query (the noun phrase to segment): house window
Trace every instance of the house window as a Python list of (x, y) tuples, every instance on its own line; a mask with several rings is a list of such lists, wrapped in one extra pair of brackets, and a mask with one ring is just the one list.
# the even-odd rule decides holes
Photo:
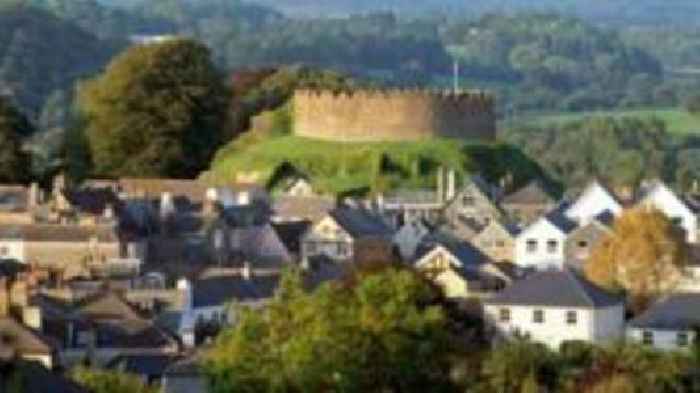
[(558, 249), (558, 242), (555, 240), (548, 240), (547, 245), (547, 249), (548, 253), (556, 253)]
[(475, 202), (475, 200), (473, 196), (469, 195), (465, 195), (462, 199), (462, 202), (464, 206), (474, 206)]
[(511, 316), (510, 309), (504, 308), (499, 310), (499, 320), (502, 322), (508, 322), (511, 320)]
[(5, 257), (9, 255), (9, 248), (7, 246), (3, 246), (1, 247), (0, 248), (0, 257)]
[(490, 241), (483, 241), (482, 243), (482, 247), (487, 248), (488, 248), (492, 247), (493, 243)]
[(568, 325), (576, 325), (577, 323), (577, 312), (575, 311), (567, 311), (566, 316), (566, 321)]
[(498, 240), (497, 242), (496, 240), (496, 245), (498, 248), (502, 248), (505, 247), (505, 242), (502, 240)]
[(579, 241), (578, 243), (578, 247), (581, 248), (587, 248), (588, 246), (588, 242), (586, 241)]
[(542, 310), (536, 310), (534, 311), (533, 312), (533, 322), (536, 323), (544, 323), (544, 311)]
[(643, 331), (642, 336), (642, 343), (645, 345), (653, 345), (654, 341), (654, 337), (653, 332), (649, 331)]
[(528, 253), (533, 253), (537, 252), (537, 240), (531, 239), (529, 240), (527, 240), (526, 247)]
[(679, 332), (677, 335), (676, 342), (678, 347), (687, 347), (689, 342), (688, 338), (688, 334), (685, 332)]

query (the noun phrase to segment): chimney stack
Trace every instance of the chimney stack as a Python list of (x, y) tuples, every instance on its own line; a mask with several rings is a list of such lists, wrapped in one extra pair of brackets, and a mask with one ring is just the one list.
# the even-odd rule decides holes
[(438, 203), (441, 203), (445, 202), (444, 185), (444, 169), (443, 167), (439, 167), (437, 173), (437, 193)]
[(9, 316), (10, 306), (10, 302), (8, 288), (8, 281), (6, 277), (0, 277), (0, 318)]
[(22, 319), (24, 325), (39, 332), (42, 332), (43, 328), (42, 313), (40, 307), (24, 307), (22, 310)]
[(30, 210), (37, 207), (39, 205), (40, 201), (40, 192), (38, 183), (34, 182), (32, 182), (29, 189), (28, 202), (28, 206)]
[(251, 280), (253, 277), (253, 270), (250, 262), (246, 261), (243, 265), (241, 272), (242, 277), (246, 280)]
[(456, 189), (456, 174), (455, 172), (452, 168), (448, 173), (447, 185), (446, 196), (446, 200), (451, 200), (455, 197)]

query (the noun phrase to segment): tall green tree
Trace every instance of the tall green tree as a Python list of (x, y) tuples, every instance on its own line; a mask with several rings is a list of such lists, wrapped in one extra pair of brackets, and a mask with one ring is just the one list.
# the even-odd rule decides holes
[(134, 46), (115, 58), (102, 75), (79, 87), (79, 106), (87, 123), (86, 132), (96, 174), (112, 176), (163, 176), (190, 177), (207, 167), (215, 150), (222, 142), (223, 119), (226, 106), (226, 93), (206, 47), (191, 40), (178, 39), (159, 44)]
[(450, 349), (446, 334), (446, 320), (441, 308), (429, 305), (434, 295), (433, 289), (411, 272), (387, 268), (357, 275), (343, 284), (326, 284), (309, 295), (303, 289), (301, 277), (295, 273), (287, 274), (276, 297), (264, 311), (243, 311), (235, 328), (223, 333), (209, 355), (212, 393), (221, 393), (234, 391), (247, 393), (262, 392), (439, 392), (448, 390), (449, 359)]
[(27, 166), (29, 163), (28, 155), (22, 150), (22, 138), (30, 136), (33, 132), (33, 128), (25, 116), (21, 113), (6, 99), (0, 97), (0, 181), (7, 182), (19, 182), (27, 180)]
[(147, 386), (139, 377), (131, 375), (108, 371), (79, 367), (72, 371), (71, 376), (77, 383), (94, 393), (155, 393), (159, 392), (159, 388)]

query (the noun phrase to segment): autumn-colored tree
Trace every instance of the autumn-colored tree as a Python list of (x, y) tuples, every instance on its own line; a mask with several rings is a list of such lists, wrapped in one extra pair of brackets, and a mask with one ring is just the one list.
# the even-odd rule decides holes
[(631, 297), (633, 309), (638, 310), (644, 307), (649, 300), (659, 296), (674, 288), (680, 277), (681, 270), (687, 261), (687, 246), (683, 231), (660, 211), (652, 208), (639, 207), (625, 212), (615, 221), (612, 232), (601, 241), (593, 250), (585, 269), (586, 276), (594, 282), (609, 289), (624, 289)]

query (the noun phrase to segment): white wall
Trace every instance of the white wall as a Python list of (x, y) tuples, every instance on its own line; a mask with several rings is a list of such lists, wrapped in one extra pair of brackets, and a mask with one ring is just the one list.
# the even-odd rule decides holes
[(23, 240), (0, 240), (0, 250), (3, 250), (0, 254), (0, 259), (14, 259), (22, 263), (26, 263), (25, 259), (24, 244)]
[[(522, 335), (527, 335), (534, 341), (543, 343), (554, 349), (558, 349), (563, 342), (577, 340), (595, 343), (604, 343), (613, 341), (621, 337), (625, 333), (623, 324), (624, 312), (622, 305), (615, 306), (604, 309), (572, 308), (562, 308), (527, 306), (508, 306), (486, 305), (485, 310), (487, 320), (495, 327), (501, 337), (511, 337), (517, 332)], [(500, 322), (500, 310), (504, 308), (510, 309), (511, 315), (510, 322)], [(535, 310), (544, 310), (544, 323), (533, 323), (533, 314)], [(567, 311), (577, 311), (577, 323), (573, 325), (567, 324)]]
[(653, 347), (660, 350), (688, 350), (692, 345), (694, 338), (694, 333), (691, 331), (687, 331), (689, 346), (685, 348), (679, 347), (677, 344), (677, 339), (679, 331), (673, 330), (642, 329), (629, 327), (626, 333), (628, 341), (632, 341), (642, 343), (643, 331), (651, 331), (653, 335)]
[(659, 184), (639, 203), (643, 206), (652, 206), (664, 213), (668, 218), (680, 220), (680, 225), (686, 232), (686, 237), (688, 242), (693, 243), (697, 242), (697, 218), (693, 212), (670, 190), (666, 187)]
[(597, 216), (607, 211), (617, 215), (622, 211), (622, 207), (606, 189), (602, 187), (599, 183), (595, 182), (589, 186), (565, 213), (567, 217), (577, 222), (581, 225), (585, 225), (591, 221)]
[[(540, 219), (525, 230), (516, 238), (515, 247), (515, 264), (524, 268), (531, 267), (540, 270), (544, 270), (553, 268), (562, 269), (565, 258), (565, 244), (566, 236), (547, 219)], [(537, 245), (535, 252), (529, 251), (527, 245), (530, 240), (536, 241)], [(548, 243), (550, 240), (555, 241), (557, 245), (556, 250), (552, 253), (548, 248)]]

